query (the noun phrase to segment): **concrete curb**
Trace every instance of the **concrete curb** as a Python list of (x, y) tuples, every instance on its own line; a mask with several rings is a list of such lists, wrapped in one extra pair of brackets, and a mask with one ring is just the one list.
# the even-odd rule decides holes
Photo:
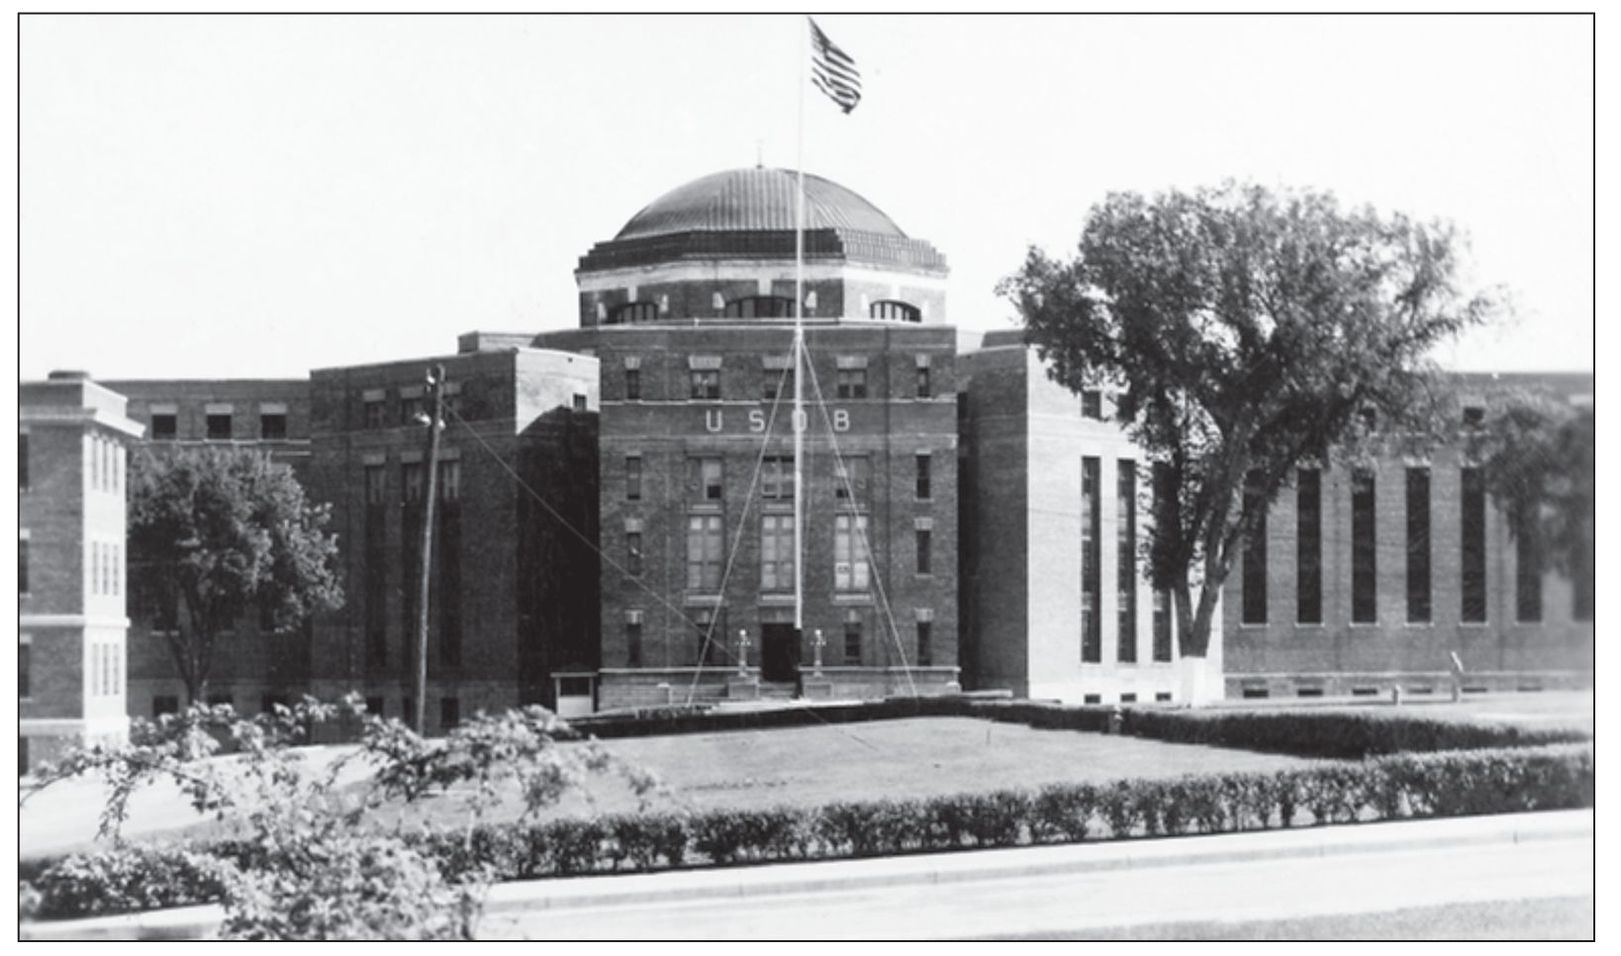
[[(821, 892), (886, 886), (986, 880), (1121, 869), (1195, 865), (1499, 843), (1594, 839), (1594, 809), (1430, 820), (1389, 822), (1240, 833), (922, 854), (853, 860), (838, 860), (525, 881), (495, 885), (486, 899), (486, 913), (544, 909), (605, 907), (654, 902)], [(209, 905), (80, 920), (20, 924), (21, 939), (178, 939), (207, 937), (216, 932), (223, 914), (219, 906)]]

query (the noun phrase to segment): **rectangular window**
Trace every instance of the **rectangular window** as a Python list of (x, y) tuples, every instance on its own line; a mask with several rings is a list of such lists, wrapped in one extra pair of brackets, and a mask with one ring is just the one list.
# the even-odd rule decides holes
[(722, 459), (718, 457), (688, 458), (689, 480), (688, 486), (691, 500), (699, 502), (719, 502), (723, 500), (724, 493), (723, 480), (724, 472)]
[(929, 365), (923, 364), (916, 367), (916, 397), (922, 399), (930, 398), (932, 394), (931, 369)]
[(268, 440), (284, 440), (287, 436), (287, 417), (285, 413), (261, 413), (260, 420), (261, 439)]
[(687, 586), (689, 590), (713, 592), (719, 590), (723, 556), (723, 524), (721, 515), (691, 515), (688, 520), (687, 547)]
[(459, 724), (459, 699), (455, 697), (442, 697), (440, 704), (440, 727), (444, 730), (452, 729)]
[(460, 500), (461, 470), (461, 462), (457, 460), (445, 460), (438, 463), (438, 497), (441, 502), (455, 502)]
[(843, 628), (844, 638), (844, 663), (848, 665), (860, 665), (862, 657), (862, 640), (863, 624), (861, 614), (857, 609), (846, 609)]
[(1153, 594), (1153, 659), (1158, 662), (1169, 662), (1172, 658), (1172, 622), (1169, 590), (1155, 590)]
[[(438, 517), (439, 527), (435, 539), (436, 557), (434, 570), (438, 578), (436, 599), (439, 618), (439, 651), (441, 664), (455, 668), (461, 664), (462, 622), (461, 558), (462, 554), (460, 503), (455, 499), (445, 500)], [(441, 471), (447, 465), (459, 465), (459, 462), (440, 462)]]
[(379, 464), (366, 466), (366, 503), (363, 532), (364, 540), (363, 589), (366, 668), (373, 674), (379, 673), (387, 659), (385, 630), (386, 608), (386, 525), (388, 508), (385, 503), (384, 467)]
[(379, 506), (384, 503), (385, 487), (385, 475), (383, 465), (367, 465), (364, 470), (365, 503), (369, 506)]
[(228, 413), (207, 413), (206, 418), (206, 438), (211, 441), (230, 440), (232, 436), (232, 415)]
[(152, 712), (154, 719), (167, 715), (179, 713), (179, 704), (178, 697), (173, 695), (155, 695), (153, 699)]
[(794, 495), (794, 476), (795, 466), (793, 456), (769, 456), (763, 459), (761, 479), (761, 495), (763, 499), (781, 501), (793, 500)]
[(25, 433), (19, 433), (19, 489), (26, 492), (29, 488), (29, 435)]
[(863, 399), (867, 396), (866, 373), (866, 368), (841, 368), (836, 371), (837, 395), (838, 399)]
[(1081, 393), (1082, 416), (1087, 419), (1102, 420), (1101, 399), (1101, 391), (1094, 389), (1085, 389)]
[(1485, 409), (1481, 406), (1463, 406), (1462, 413), (1462, 424), (1465, 429), (1478, 429), (1484, 424), (1485, 416)]
[(642, 662), (643, 628), (642, 612), (638, 610), (631, 610), (626, 612), (626, 644), (627, 666), (640, 666)]
[(761, 591), (783, 591), (792, 590), (795, 581), (794, 560), (794, 517), (790, 515), (769, 515), (762, 516), (761, 545)]
[(917, 564), (917, 574), (922, 575), (932, 574), (932, 530), (928, 528), (915, 528)]
[(402, 396), (399, 403), (400, 415), (400, 425), (405, 426), (419, 424), (418, 417), (424, 415), (424, 402), (422, 396)]
[(364, 420), (366, 429), (380, 429), (385, 427), (385, 407), (382, 400), (369, 400), (364, 403)]
[(915, 456), (916, 468), (916, 499), (921, 500), (929, 500), (932, 496), (932, 456), (928, 454), (919, 454)]
[(864, 502), (868, 500), (871, 469), (869, 457), (865, 456), (847, 456), (839, 463), (835, 463), (836, 477), (835, 496), (838, 501)]
[(1133, 460), (1119, 460), (1117, 480), (1117, 524), (1118, 658), (1120, 662), (1133, 663), (1137, 661), (1136, 550), (1136, 466)]
[(866, 538), (867, 515), (840, 514), (835, 517), (835, 590), (865, 592), (870, 588), (870, 569)]
[(643, 572), (643, 541), (641, 532), (627, 532), (625, 536), (625, 572), (632, 577), (640, 577)]
[(625, 459), (626, 477), (626, 499), (632, 501), (640, 500), (642, 496), (642, 459), (638, 456), (629, 456)]
[(1471, 623), (1478, 623), (1487, 621), (1486, 550), (1486, 497), (1482, 469), (1470, 467), (1461, 469), (1461, 621)]
[(1516, 552), (1516, 619), (1521, 622), (1537, 622), (1542, 620), (1542, 562), (1540, 529), (1536, 521), (1523, 518), (1516, 522), (1515, 536)]
[(20, 538), (18, 554), (19, 594), (27, 594), (29, 590), (29, 540), (25, 538)]
[(1242, 622), (1246, 624), (1265, 624), (1267, 619), (1267, 508), (1260, 484), (1260, 474), (1251, 471), (1246, 477), (1243, 499), (1243, 512), (1250, 525), (1243, 544)]
[(932, 629), (932, 620), (917, 620), (916, 625), (916, 663), (920, 666), (931, 666), (932, 662), (931, 633)]
[(626, 368), (625, 373), (625, 398), (630, 401), (640, 401), (642, 397), (640, 372), (640, 368)]
[(577, 393), (572, 394), (572, 410), (578, 412), (584, 412), (588, 410), (588, 400), (586, 394)]
[(18, 652), (19, 694), (19, 699), (28, 699), (31, 695), (31, 643), (25, 637), (19, 644)]
[(1374, 623), (1377, 619), (1376, 552), (1376, 524), (1375, 477), (1373, 471), (1358, 469), (1352, 475), (1351, 503), (1352, 519), (1352, 623)]
[(423, 499), (423, 485), (424, 471), (420, 462), (409, 462), (401, 464), (402, 494), (402, 501), (406, 503), (420, 503)]
[(1430, 495), (1430, 472), (1428, 468), (1414, 467), (1406, 469), (1406, 523), (1407, 537), (1406, 548), (1407, 620), (1412, 623), (1424, 623), (1432, 620)]
[(153, 413), (150, 418), (151, 438), (155, 440), (175, 440), (177, 436), (177, 413)]
[(1297, 473), (1296, 495), (1297, 499), (1297, 576), (1296, 583), (1297, 623), (1318, 624), (1322, 622), (1321, 497), (1320, 471), (1316, 469), (1300, 469)]
[(111, 545), (111, 553), (109, 567), (111, 594), (118, 597), (121, 592), (122, 567), (121, 562), (121, 547), (116, 543)]
[(1100, 474), (1100, 459), (1093, 457), (1082, 457), (1081, 539), (1081, 659), (1083, 663), (1101, 663), (1101, 623), (1098, 613), (1101, 589), (1101, 558), (1100, 547), (1101, 525), (1101, 504), (1099, 496)]
[(727, 637), (723, 609), (699, 608), (693, 612), (693, 620), (699, 652), (698, 659), (703, 666), (717, 666), (723, 663), (726, 653), (724, 645)]
[(721, 396), (719, 369), (695, 369), (690, 371), (690, 398), (696, 400), (718, 400)]

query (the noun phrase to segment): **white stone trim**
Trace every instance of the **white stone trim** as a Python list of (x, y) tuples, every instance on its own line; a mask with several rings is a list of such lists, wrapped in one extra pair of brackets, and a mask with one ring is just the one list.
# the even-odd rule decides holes
[(838, 355), (836, 358), (836, 367), (841, 370), (852, 369), (856, 369), (865, 370), (869, 363), (868, 356), (862, 355)]
[[(575, 271), (580, 293), (597, 293), (630, 289), (634, 285), (653, 283), (694, 282), (713, 282), (718, 275), (746, 282), (751, 276), (758, 282), (792, 282), (795, 278), (794, 260), (765, 260), (740, 258), (652, 264), (599, 271)], [(831, 262), (805, 262), (804, 273), (805, 282), (832, 281), (848, 277), (885, 286), (891, 290), (891, 298), (901, 298), (896, 292), (907, 287), (943, 292), (947, 289), (947, 276), (899, 271), (858, 262), (836, 261)]]
[(287, 404), (283, 402), (261, 402), (259, 405), (260, 414), (287, 414), (288, 410)]
[(722, 356), (714, 355), (690, 355), (688, 359), (689, 370), (702, 371), (720, 370), (722, 366)]
[(204, 409), (206, 415), (229, 415), (234, 414), (234, 405), (231, 403), (205, 403)]
[(363, 390), (361, 394), (363, 403), (371, 403), (384, 401), (386, 397), (386, 390), (380, 388)]
[(48, 614), (28, 615), (19, 615), (19, 628), (51, 628), (74, 627), (99, 628), (129, 628), (130, 620), (126, 617), (99, 617), (80, 614)]

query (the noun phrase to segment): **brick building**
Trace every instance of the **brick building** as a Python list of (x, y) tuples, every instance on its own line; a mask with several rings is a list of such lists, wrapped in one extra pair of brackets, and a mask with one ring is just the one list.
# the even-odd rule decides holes
[(124, 398), (77, 372), (58, 372), (44, 382), (23, 383), (19, 389), (19, 728), (18, 745), (20, 773), (53, 758), (66, 744), (123, 741), (128, 728), (124, 673), (126, 666), (126, 445), (141, 436), (142, 425), (126, 416)]

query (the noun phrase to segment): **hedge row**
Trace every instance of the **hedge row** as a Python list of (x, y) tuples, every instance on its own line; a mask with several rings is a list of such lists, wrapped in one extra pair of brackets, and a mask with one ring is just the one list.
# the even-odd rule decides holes
[[(1383, 711), (1364, 713), (1337, 711), (1236, 711), (1151, 708), (1126, 708), (1121, 712), (1124, 733), (1171, 742), (1194, 743), (1330, 759), (1356, 759), (1385, 754), (1533, 746), (1589, 740), (1591, 735), (1572, 729), (1523, 729), (1507, 725), (1465, 723)], [(1024, 724), (1035, 728), (1108, 732), (1114, 708), (1095, 706), (1064, 706), (1025, 701), (991, 701), (957, 697), (893, 699), (823, 707), (744, 712), (698, 712), (680, 707), (636, 716), (574, 719), (574, 726), (582, 732), (604, 738), (757, 729), (917, 717), (960, 716)]]
[[(687, 866), (825, 859), (1199, 833), (1220, 833), (1314, 825), (1586, 807), (1594, 806), (1594, 754), (1591, 746), (1556, 746), (1393, 755), (1353, 764), (1335, 764), (1276, 772), (1191, 776), (1166, 780), (1127, 779), (1107, 785), (1061, 784), (1034, 791), (1003, 791), (912, 800), (835, 803), (819, 807), (716, 810), (691, 815), (653, 814), (482, 826), (470, 834), (417, 838), (449, 879), (486, 878), (505, 880), (606, 872), (635, 872)], [(178, 850), (148, 850), (132, 847), (63, 860), (38, 879), (38, 916), (67, 917), (202, 902), (218, 897), (221, 857), (249, 867), (272, 864), (240, 846), (216, 845), (213, 858)]]

